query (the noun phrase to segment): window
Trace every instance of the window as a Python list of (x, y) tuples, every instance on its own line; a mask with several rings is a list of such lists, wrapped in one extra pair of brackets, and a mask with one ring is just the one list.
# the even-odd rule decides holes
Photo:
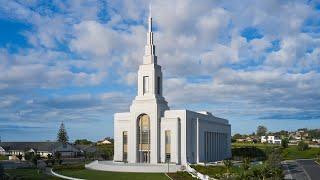
[(166, 130), (165, 133), (165, 148), (166, 162), (170, 162), (171, 150), (171, 132), (170, 130)]
[(149, 91), (149, 76), (143, 76), (143, 94), (150, 92)]
[(127, 141), (128, 137), (127, 139), (128, 134), (127, 131), (123, 131), (123, 161), (126, 162), (127, 160)]
[(157, 77), (157, 94), (161, 95), (160, 94), (161, 86), (161, 81), (160, 77)]

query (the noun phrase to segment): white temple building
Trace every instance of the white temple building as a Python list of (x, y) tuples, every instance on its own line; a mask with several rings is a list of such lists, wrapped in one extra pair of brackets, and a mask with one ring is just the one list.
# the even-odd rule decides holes
[(147, 43), (145, 47), (145, 54), (143, 58), (143, 64), (139, 66), (138, 77), (138, 92), (130, 107), (130, 112), (118, 113), (114, 114), (114, 161), (133, 163), (149, 163), (154, 164), (168, 162), (182, 165), (188, 163), (212, 162), (222, 160), (231, 157), (231, 127), (228, 120), (216, 117), (208, 112), (196, 112), (188, 110), (170, 110), (167, 102), (163, 96), (162, 75), (161, 67), (157, 62), (157, 57), (155, 54), (155, 47), (153, 42), (152, 19), (150, 14), (148, 21), (149, 24), (147, 36)]

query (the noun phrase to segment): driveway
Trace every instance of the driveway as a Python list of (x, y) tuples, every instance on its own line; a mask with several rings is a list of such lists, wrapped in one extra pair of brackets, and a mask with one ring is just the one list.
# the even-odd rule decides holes
[(320, 165), (319, 165), (312, 160), (293, 160), (291, 161), (284, 161), (283, 164), (282, 162), (285, 173), (285, 179), (304, 180), (319, 180), (320, 178)]

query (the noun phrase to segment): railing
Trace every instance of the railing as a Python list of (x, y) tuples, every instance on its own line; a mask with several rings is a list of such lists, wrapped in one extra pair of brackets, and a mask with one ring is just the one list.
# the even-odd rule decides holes
[(205, 175), (201, 173), (198, 172), (194, 169), (187, 163), (186, 168), (187, 171), (192, 177), (203, 180), (213, 180), (213, 178), (211, 178), (207, 175)]

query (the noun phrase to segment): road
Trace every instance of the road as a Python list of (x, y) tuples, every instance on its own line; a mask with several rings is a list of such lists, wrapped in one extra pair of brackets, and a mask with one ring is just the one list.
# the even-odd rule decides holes
[(320, 165), (315, 162), (312, 160), (297, 160), (295, 161), (285, 161), (283, 164), (283, 165), (285, 172), (285, 179), (306, 180), (320, 180)]

